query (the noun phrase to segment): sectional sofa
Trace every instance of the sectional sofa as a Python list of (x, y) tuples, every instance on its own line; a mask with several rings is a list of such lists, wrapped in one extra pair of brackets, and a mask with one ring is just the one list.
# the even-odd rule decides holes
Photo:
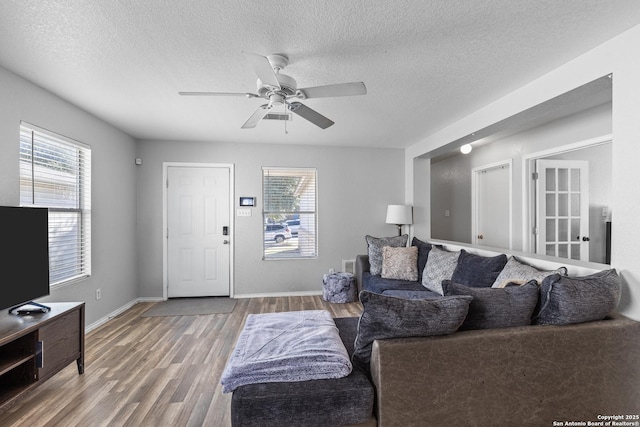
[[(485, 265), (484, 283), (466, 269), (448, 275), (478, 286), (447, 288), (452, 283), (446, 281), (442, 291), (447, 296), (471, 294), (485, 307), (474, 307), (472, 302), (466, 318), (457, 332), (439, 336), (403, 337), (402, 327), (374, 333), (386, 339), (373, 339), (368, 367), (375, 390), (375, 414), (379, 426), (427, 425), (432, 426), (465, 425), (500, 425), (551, 426), (554, 422), (602, 422), (606, 416), (617, 414), (637, 417), (640, 411), (640, 323), (615, 313), (614, 308), (619, 300), (620, 282), (615, 270), (601, 271), (586, 263), (573, 263), (568, 267), (552, 259), (528, 257), (519, 253), (516, 260), (538, 272), (542, 282), (528, 287), (550, 295), (539, 295), (531, 316), (535, 324), (530, 326), (526, 320), (513, 320), (513, 312), (496, 316), (482, 311), (492, 306), (483, 295), (501, 291), (485, 286), (489, 281), (497, 282), (503, 269), (512, 264), (512, 256), (488, 249), (467, 247), (446, 242), (422, 242), (414, 240), (414, 246), (426, 245), (471, 258), (470, 264)], [(362, 296), (378, 295), (392, 301), (402, 300), (396, 307), (384, 306), (383, 313), (408, 313), (412, 310), (425, 310), (430, 306), (423, 301), (447, 298), (423, 286), (423, 281), (400, 278), (385, 279), (380, 272), (371, 275), (369, 255), (358, 255), (356, 262), (356, 279)], [(585, 291), (584, 297), (593, 296), (594, 302), (577, 301), (578, 307), (570, 307), (575, 302), (561, 294)], [(536, 321), (544, 302), (550, 310)], [(516, 289), (521, 293), (526, 286), (501, 288), (505, 292)], [(520, 304), (511, 300), (501, 299), (499, 303)], [(512, 310), (517, 313), (527, 309), (522, 305)], [(508, 326), (506, 323), (526, 323), (520, 326)], [(565, 283), (578, 286), (563, 289)], [(368, 309), (366, 300), (364, 318)]]
[[(451, 426), (517, 425), (526, 426), (577, 425), (610, 420), (615, 416), (637, 417), (640, 412), (640, 324), (614, 312), (620, 297), (621, 282), (615, 270), (573, 263), (568, 268), (553, 260), (529, 258), (520, 254), (515, 260), (509, 255), (485, 249), (459, 246), (443, 242), (413, 242), (416, 248), (390, 251), (385, 242), (375, 241), (367, 255), (358, 256), (356, 274), (364, 311), (359, 318), (336, 319), (335, 323), (353, 363), (352, 373), (344, 378), (285, 383), (266, 383), (241, 386), (233, 392), (232, 403), (233, 425), (266, 425)], [(375, 259), (377, 271), (372, 271), (372, 254)], [(439, 264), (427, 268), (436, 259)], [(421, 270), (420, 281), (415, 270)]]

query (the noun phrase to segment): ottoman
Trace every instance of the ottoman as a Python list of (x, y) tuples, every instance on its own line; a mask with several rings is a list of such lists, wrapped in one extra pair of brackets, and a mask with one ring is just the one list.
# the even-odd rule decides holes
[(324, 274), (323, 279), (323, 299), (328, 302), (337, 303), (347, 303), (356, 301), (357, 297), (357, 289), (354, 275), (350, 273), (337, 272), (339, 273)]
[[(231, 403), (231, 421), (233, 427), (270, 426), (284, 427), (289, 426), (361, 426), (375, 426), (376, 422), (373, 415), (374, 389), (366, 374), (354, 365), (352, 372), (347, 377), (336, 379), (328, 379), (294, 382), (251, 384), (238, 387), (233, 393)], [(354, 343), (357, 331), (358, 317), (336, 318), (335, 322), (342, 340), (350, 357), (353, 353)]]

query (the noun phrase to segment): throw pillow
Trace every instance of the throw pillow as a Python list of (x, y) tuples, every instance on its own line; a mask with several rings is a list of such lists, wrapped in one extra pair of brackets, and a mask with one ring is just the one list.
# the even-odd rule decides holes
[(550, 271), (539, 270), (532, 266), (525, 264), (514, 257), (510, 257), (505, 266), (495, 280), (492, 286), (494, 288), (504, 288), (508, 283), (524, 284), (531, 280), (536, 280), (539, 284), (548, 276), (556, 273), (565, 276), (567, 275), (567, 271), (566, 267), (559, 267), (558, 269)]
[(480, 287), (470, 287), (458, 284), (451, 281), (444, 281), (445, 295), (467, 295), (473, 297), (469, 307), (469, 312), (460, 330), (501, 328), (530, 325), (532, 316), (537, 304), (539, 296), (539, 287), (535, 281), (531, 281), (521, 286), (513, 286), (502, 288)]
[(429, 336), (451, 334), (459, 328), (467, 314), (471, 297), (465, 296), (456, 296), (433, 299), (406, 299), (382, 295), (363, 290), (360, 294), (360, 300), (363, 305), (363, 311), (359, 319), (358, 328), (352, 360), (353, 364), (369, 372), (369, 366), (373, 341), (382, 339)]
[(406, 234), (401, 236), (378, 238), (367, 235), (365, 237), (368, 247), (368, 251), (370, 267), (370, 274), (375, 275), (380, 275), (382, 270), (383, 257), (382, 254), (382, 248), (386, 246), (397, 247), (405, 247), (408, 240), (408, 235)]
[(422, 278), (423, 272), (427, 262), (428, 255), (432, 247), (432, 245), (428, 243), (422, 241), (414, 237), (412, 240), (412, 246), (418, 247), (418, 259), (417, 263), (418, 277), (417, 281), (422, 282)]
[(417, 281), (418, 275), (417, 266), (418, 248), (414, 246), (408, 247), (383, 247), (383, 264), (381, 274), (382, 278), (403, 280), (412, 281)]
[(507, 257), (504, 253), (493, 257), (486, 257), (470, 253), (462, 249), (458, 261), (457, 266), (451, 278), (452, 282), (472, 287), (491, 287), (507, 262)]
[(454, 252), (450, 252), (433, 246), (429, 253), (427, 263), (423, 275), (422, 284), (428, 289), (440, 295), (444, 295), (442, 287), (442, 280), (450, 280), (456, 267), (460, 253), (459, 251)]
[(566, 277), (556, 274), (547, 277), (543, 282), (540, 288), (540, 309), (534, 319), (534, 324), (551, 324), (558, 325), (579, 323), (603, 319), (615, 310), (620, 300), (621, 294), (621, 281), (615, 269), (609, 269), (588, 276), (580, 277)]

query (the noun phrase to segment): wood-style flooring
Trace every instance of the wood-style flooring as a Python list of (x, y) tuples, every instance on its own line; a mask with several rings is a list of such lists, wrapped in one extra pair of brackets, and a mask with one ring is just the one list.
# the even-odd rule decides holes
[(225, 364), (248, 314), (317, 309), (327, 309), (335, 317), (359, 316), (362, 309), (359, 303), (329, 304), (319, 296), (239, 299), (232, 313), (208, 315), (163, 317), (139, 317), (154, 303), (140, 303), (86, 335), (85, 373), (79, 376), (74, 363), (38, 387), (26, 397), (0, 416), (0, 426), (230, 426), (230, 394), (221, 393), (220, 378)]

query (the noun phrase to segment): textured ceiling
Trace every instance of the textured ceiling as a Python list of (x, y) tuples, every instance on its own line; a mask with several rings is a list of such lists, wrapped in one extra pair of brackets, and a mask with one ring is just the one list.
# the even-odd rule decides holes
[[(406, 147), (639, 23), (640, 0), (407, 0), (399, 2), (372, 0), (273, 0), (251, 1), (227, 0), (73, 0), (1, 0), (0, 5), (0, 65), (71, 102), (139, 139), (153, 139), (391, 147)], [(255, 92), (255, 75), (241, 52), (284, 53), (291, 59), (285, 73), (295, 78), (301, 87), (358, 81), (366, 82), (367, 96), (305, 100), (305, 104), (333, 120), (335, 125), (323, 131), (296, 115), (285, 131), (284, 122), (262, 121), (256, 129), (239, 129), (263, 100), (238, 97), (179, 97), (177, 91)]]

